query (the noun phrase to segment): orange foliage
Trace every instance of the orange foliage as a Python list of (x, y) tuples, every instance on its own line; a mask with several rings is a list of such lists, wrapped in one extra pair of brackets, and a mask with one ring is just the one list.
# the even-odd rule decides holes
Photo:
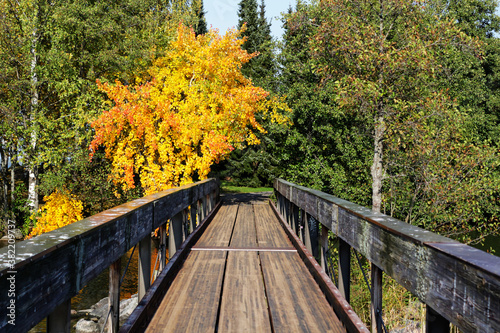
[(71, 194), (64, 194), (57, 190), (50, 195), (44, 197), (45, 205), (38, 212), (42, 215), (37, 220), (36, 224), (28, 236), (28, 238), (39, 235), (43, 233), (51, 231), (82, 219), (83, 203), (79, 200), (77, 200), (75, 196)]
[(214, 31), (196, 37), (193, 30), (180, 25), (178, 29), (178, 35), (165, 57), (156, 60), (150, 69), (151, 81), (134, 87), (126, 86), (117, 81), (114, 85), (98, 82), (99, 87), (112, 101), (112, 107), (91, 124), (97, 133), (90, 146), (91, 154), (101, 145), (105, 146), (106, 156), (112, 160), (112, 181), (126, 190), (135, 187), (134, 176), (139, 175), (141, 185), (148, 194), (191, 182), (196, 175), (200, 179), (206, 178), (212, 165), (222, 159), (237, 146), (245, 143), (254, 144), (259, 142), (252, 130), (264, 131), (255, 118), (256, 113), (269, 114), (277, 120), (282, 120), (276, 112), (276, 105), (281, 106), (279, 102), (267, 99), (268, 93), (261, 88), (253, 86), (252, 82), (241, 74), (240, 67), (254, 56), (241, 49), (242, 41), (237, 30), (227, 32), (223, 37)]

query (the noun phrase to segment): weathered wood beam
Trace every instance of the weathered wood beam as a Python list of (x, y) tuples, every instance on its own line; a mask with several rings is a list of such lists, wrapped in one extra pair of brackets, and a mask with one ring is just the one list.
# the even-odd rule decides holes
[(56, 307), (54, 311), (47, 317), (47, 332), (52, 333), (69, 332), (71, 327), (71, 300), (67, 300)]
[(121, 259), (119, 259), (110, 266), (109, 271), (109, 296), (108, 305), (110, 310), (110, 314), (108, 320), (108, 333), (114, 333), (118, 332), (119, 327), (120, 305), (120, 288), (121, 266)]
[[(192, 203), (212, 192), (217, 192), (218, 184), (213, 178), (152, 195), (127, 203), (53, 231), (16, 244), (15, 253), (9, 253), (9, 247), (0, 249), (0, 290), (9, 290), (11, 274), (15, 280), (15, 298), (4, 297), (0, 298), (0, 331), (5, 332), (27, 331), (49, 315), (61, 304), (69, 300), (78, 293), (85, 285), (122, 256), (132, 247), (171, 217), (185, 209)], [(7, 308), (12, 300), (16, 303), (16, 327), (8, 323)]]
[(343, 297), (350, 303), (350, 286), (351, 264), (351, 249), (350, 245), (341, 239), (339, 239), (339, 246), (338, 251), (339, 249), (338, 279), (338, 287)]
[(500, 258), (447, 238), (408, 224), (380, 213), (374, 213), (369, 209), (321, 192), (303, 187), (281, 180), (276, 180), (274, 185), (276, 190), (315, 218), (344, 241), (355, 249), (434, 310), (441, 316), (455, 325), (463, 332), (493, 332), (500, 331)]
[(149, 288), (151, 283), (151, 237), (149, 233), (144, 239), (140, 241), (139, 246), (138, 269), (138, 300), (142, 299), (146, 292)]
[(371, 318), (371, 329), (372, 333), (383, 333), (382, 322), (382, 298), (383, 276), (383, 271), (375, 265), (371, 264), (371, 302), (370, 306)]

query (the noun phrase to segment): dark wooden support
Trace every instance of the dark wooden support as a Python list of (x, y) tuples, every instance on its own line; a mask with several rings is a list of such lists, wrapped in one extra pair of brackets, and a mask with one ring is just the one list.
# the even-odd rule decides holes
[(159, 229), (160, 233), (160, 245), (159, 252), (160, 250), (160, 255), (159, 262), (160, 260), (159, 269), (160, 272), (165, 268), (167, 260), (167, 256), (166, 252), (167, 246), (167, 237), (166, 228), (167, 224), (166, 223), (162, 225), (161, 225)]
[(311, 247), (311, 252), (315, 258), (319, 260), (320, 256), (319, 252), (319, 221), (313, 218), (309, 215), (307, 220), (308, 220), (309, 231)]
[(71, 326), (71, 321), (70, 323), (71, 315), (71, 298), (58, 306), (55, 309), (47, 318), (47, 333), (57, 333), (70, 332)]
[(292, 229), (297, 236), (299, 236), (300, 230), (299, 210), (299, 209), (296, 205), (292, 203), (292, 224), (291, 222)]
[(110, 311), (108, 322), (108, 333), (117, 333), (119, 329), (120, 288), (121, 264), (121, 259), (119, 259), (110, 266), (109, 271), (109, 299), (108, 303)]
[(177, 250), (179, 249), (183, 241), (183, 234), (182, 230), (183, 224), (183, 212), (178, 213), (178, 214), (171, 218), (169, 230), (168, 244), (169, 250), (169, 258), (172, 258)]
[(382, 282), (383, 271), (375, 265), (371, 263), (371, 303), (370, 307), (371, 311), (371, 318), (372, 328), (371, 326), (372, 333), (383, 333), (382, 324)]
[(305, 216), (306, 214), (304, 210), (299, 208), (299, 221), (297, 234), (298, 234), (300, 240), (304, 243), (305, 243), (304, 238), (304, 234)]
[(202, 200), (201, 199), (197, 201), (197, 223), (200, 224), (204, 219), (204, 212)]
[(150, 287), (151, 275), (151, 239), (150, 234), (143, 239), (139, 243), (139, 254), (138, 277), (138, 298), (140, 301)]
[(183, 225), (182, 223), (183, 229), (182, 235), (183, 237), (183, 241), (186, 239), (190, 232), (189, 227), (189, 211), (190, 210), (186, 209), (182, 212)]
[(190, 229), (192, 233), (195, 229), (197, 225), (197, 204), (192, 204), (190, 207)]
[(426, 328), (425, 333), (450, 333), (450, 322), (439, 314), (437, 312), (427, 305), (426, 308)]
[(313, 253), (312, 246), (311, 232), (310, 223), (310, 215), (303, 211), (303, 228), (304, 234), (303, 238), (304, 244), (309, 252), (312, 254)]
[(328, 233), (328, 229), (324, 226), (323, 225), (321, 229), (320, 246), (321, 250), (320, 263), (322, 268), (326, 273), (327, 271), (327, 263), (328, 257), (327, 259), (326, 253), (328, 253), (329, 248)]
[(202, 199), (202, 205), (203, 215), (203, 219), (208, 215), (208, 211), (207, 206), (208, 206), (207, 201), (207, 199), (205, 195)]
[(341, 239), (339, 239), (339, 265), (338, 269), (339, 271), (338, 284), (338, 288), (344, 298), (350, 303), (350, 282), (351, 260), (351, 249), (350, 245)]

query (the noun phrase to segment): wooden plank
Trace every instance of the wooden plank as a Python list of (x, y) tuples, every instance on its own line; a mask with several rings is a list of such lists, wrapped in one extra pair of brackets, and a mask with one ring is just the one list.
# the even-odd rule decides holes
[(303, 265), (299, 255), (295, 253), (267, 253), (260, 253), (261, 262), (274, 332), (346, 332), (324, 296), (305, 266)]
[(332, 308), (343, 324), (349, 333), (368, 333), (369, 331), (364, 324), (353, 310), (349, 304), (342, 296), (340, 291), (335, 286), (331, 280), (321, 268), (313, 256), (307, 250), (304, 245), (285, 222), (280, 218), (278, 213), (274, 206), (270, 205), (283, 228), (296, 249), (298, 254), (316, 282)]
[(271, 326), (260, 266), (259, 260), (257, 252), (231, 252), (228, 256), (222, 299), (218, 332), (271, 332)]
[(206, 217), (188, 237), (182, 245), (181, 249), (170, 259), (165, 268), (155, 280), (151, 287), (130, 316), (120, 329), (119, 333), (138, 332), (144, 332), (147, 326), (155, 314), (165, 295), (181, 268), (183, 263), (189, 254), (189, 250), (199, 239), (201, 235), (206, 229), (217, 213), (221, 206), (221, 202), (219, 202), (209, 216)]
[(238, 210), (238, 205), (233, 205), (227, 206), (223, 205), (220, 209), (218, 213), (200, 238), (196, 245), (197, 247), (220, 246), (228, 246), (231, 239), (232, 234), (235, 221)]
[(257, 239), (255, 225), (255, 220), (253, 206), (246, 204), (240, 204), (239, 207), (233, 233), (230, 244), (231, 247), (253, 247), (257, 246)]
[(197, 251), (191, 253), (186, 260), (183, 267), (172, 284), (160, 305), (146, 332), (215, 332), (225, 266), (227, 253), (217, 251), (211, 252)]
[(273, 211), (268, 204), (264, 205), (256, 205), (254, 206), (257, 237), (259, 247), (265, 247), (269, 248), (274, 247), (284, 248), (287, 247), (291, 247), (292, 245), (283, 229), (276, 218)]

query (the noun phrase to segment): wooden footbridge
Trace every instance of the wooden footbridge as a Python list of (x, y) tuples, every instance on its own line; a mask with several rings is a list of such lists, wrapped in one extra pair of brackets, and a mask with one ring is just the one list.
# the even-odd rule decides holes
[[(463, 332), (500, 332), (500, 258), (418, 228), (324, 193), (306, 188), (281, 180), (275, 182), (275, 201), (269, 201), (265, 195), (226, 196), (220, 200), (218, 183), (213, 179), (159, 193), (130, 202), (62, 228), (0, 250), (0, 332), (25, 332), (46, 317), (48, 332), (70, 332), (70, 300), (91, 280), (108, 267), (110, 272), (108, 332), (302, 332), (369, 332), (349, 305), (351, 253), (355, 250), (371, 261), (371, 332), (385, 332), (382, 320), (382, 272), (385, 272), (426, 304), (427, 312), (425, 328), (427, 332), (449, 332), (451, 322)], [(139, 247), (139, 305), (125, 324), (118, 328), (121, 257), (134, 246)], [(329, 232), (339, 238), (338, 282), (335, 286), (326, 273)], [(161, 272), (151, 285), (151, 233), (159, 229), (161, 256)]]

